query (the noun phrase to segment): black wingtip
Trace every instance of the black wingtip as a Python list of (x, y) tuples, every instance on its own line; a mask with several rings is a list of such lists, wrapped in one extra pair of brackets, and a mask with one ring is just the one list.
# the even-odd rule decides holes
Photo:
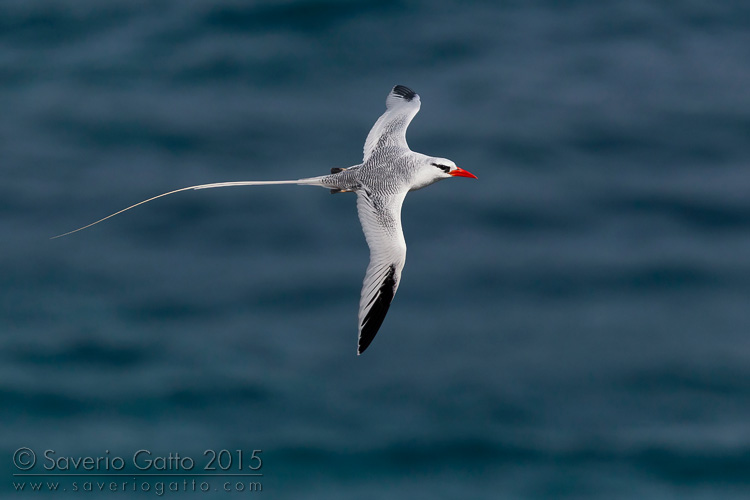
[(412, 100), (417, 94), (411, 89), (405, 86), (401, 85), (397, 85), (391, 90), (394, 94), (401, 97), (408, 102)]
[(358, 354), (362, 353), (366, 350), (373, 340), (382, 324), (395, 294), (396, 286), (395, 274), (396, 270), (395, 266), (391, 266), (389, 271), (374, 299), (374, 303), (365, 317), (361, 326), (361, 330), (358, 343)]

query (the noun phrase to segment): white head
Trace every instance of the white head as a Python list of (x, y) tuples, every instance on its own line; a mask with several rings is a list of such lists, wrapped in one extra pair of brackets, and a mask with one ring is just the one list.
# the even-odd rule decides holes
[(454, 162), (446, 158), (432, 157), (424, 157), (423, 161), (421, 162), (411, 189), (412, 190), (420, 189), (440, 180), (452, 177), (462, 177), (477, 178), (476, 176), (467, 171), (456, 166)]

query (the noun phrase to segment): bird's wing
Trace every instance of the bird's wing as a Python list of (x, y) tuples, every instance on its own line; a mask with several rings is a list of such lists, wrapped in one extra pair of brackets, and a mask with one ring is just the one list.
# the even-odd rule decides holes
[(386, 100), (386, 112), (379, 118), (370, 131), (365, 141), (363, 162), (367, 161), (374, 151), (382, 147), (393, 147), (409, 149), (405, 138), (406, 131), (411, 121), (420, 109), (420, 97), (413, 90), (401, 85), (396, 85), (389, 94)]
[(406, 193), (385, 196), (371, 194), (364, 190), (358, 192), (357, 206), (359, 217), (370, 251), (370, 260), (364, 280), (360, 298), (359, 317), (358, 354), (362, 353), (371, 343), (379, 329), (388, 311), (391, 302), (399, 285), (402, 270), (405, 263), (406, 247), (400, 220), (401, 207)]

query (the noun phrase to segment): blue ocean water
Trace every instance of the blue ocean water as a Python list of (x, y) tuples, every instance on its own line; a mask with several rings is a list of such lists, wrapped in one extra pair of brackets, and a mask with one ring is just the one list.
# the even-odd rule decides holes
[[(39, 459), (32, 471), (47, 474), (44, 450), (68, 457), (131, 456), (140, 449), (192, 457), (202, 469), (206, 450), (262, 450), (262, 495), (272, 498), (544, 498), (737, 499), (750, 496), (750, 51), (750, 9), (745, 2), (620, 2), (282, 1), (7, 1), (0, 3), (0, 326), (0, 446), (3, 496), (22, 496), (14, 451), (29, 447)], [(163, 191), (215, 181), (287, 179), (318, 175), (359, 162), (365, 137), (395, 83), (418, 91), (423, 105), (407, 134), (413, 150), (450, 158), (480, 178), (448, 180), (408, 196), (402, 216), (409, 252), (400, 289), (380, 332), (364, 356), (356, 356), (356, 312), (368, 253), (351, 195), (330, 196), (321, 189), (287, 186), (186, 192), (151, 203), (68, 238), (48, 239)], [(240, 496), (220, 490), (224, 481), (210, 476), (210, 493), (166, 492), (164, 496)], [(61, 489), (47, 496), (79, 498), (70, 478), (60, 478)], [(100, 496), (155, 496), (136, 488)]]

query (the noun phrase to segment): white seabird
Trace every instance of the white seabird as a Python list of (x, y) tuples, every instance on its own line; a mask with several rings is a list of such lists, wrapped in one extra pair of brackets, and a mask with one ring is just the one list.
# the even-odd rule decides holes
[(126, 208), (83, 227), (54, 237), (61, 237), (87, 228), (130, 209), (156, 199), (183, 191), (223, 187), (289, 184), (320, 186), (329, 189), (333, 193), (356, 192), (358, 214), (370, 251), (370, 260), (364, 280), (359, 306), (357, 354), (361, 354), (371, 343), (382, 324), (399, 285), (406, 255), (406, 246), (401, 225), (401, 207), (407, 193), (451, 177), (477, 177), (473, 174), (456, 166), (454, 162), (445, 158), (433, 157), (411, 151), (406, 141), (405, 132), (420, 108), (420, 97), (413, 90), (397, 84), (387, 96), (385, 113), (378, 119), (366, 138), (362, 163), (346, 168), (333, 168), (330, 175), (286, 181), (242, 181), (205, 184), (183, 188), (158, 195)]

